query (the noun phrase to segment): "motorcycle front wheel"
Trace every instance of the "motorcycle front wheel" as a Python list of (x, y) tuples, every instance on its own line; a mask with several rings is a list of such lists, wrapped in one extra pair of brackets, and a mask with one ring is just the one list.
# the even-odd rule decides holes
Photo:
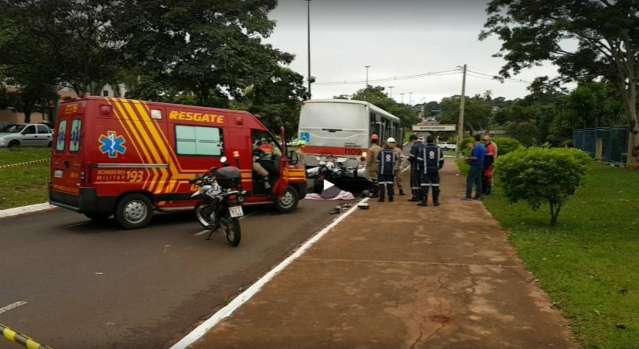
[(233, 247), (237, 247), (239, 245), (241, 238), (241, 230), (240, 223), (238, 218), (231, 218), (222, 220), (222, 227), (223, 227), (227, 243), (228, 244)]
[(214, 218), (212, 217), (214, 208), (211, 205), (201, 204), (195, 207), (195, 211), (196, 218), (203, 228), (211, 228), (214, 222)]

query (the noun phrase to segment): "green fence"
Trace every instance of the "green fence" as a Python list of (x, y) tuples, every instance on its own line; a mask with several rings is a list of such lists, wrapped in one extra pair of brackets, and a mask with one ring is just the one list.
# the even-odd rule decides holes
[(574, 130), (573, 135), (573, 140), (575, 147), (591, 154), (592, 157), (610, 163), (625, 163), (627, 159), (629, 132), (627, 128), (612, 128), (601, 128), (579, 129)]

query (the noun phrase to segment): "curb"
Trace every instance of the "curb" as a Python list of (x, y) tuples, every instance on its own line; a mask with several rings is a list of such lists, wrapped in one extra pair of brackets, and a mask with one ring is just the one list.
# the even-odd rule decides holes
[(17, 331), (16, 331), (1, 323), (0, 324), (0, 332), (7, 341), (14, 343), (19, 344), (29, 349), (51, 349), (49, 346), (41, 344), (35, 341), (29, 337)]
[(199, 325), (178, 342), (171, 346), (170, 349), (183, 349), (187, 348), (205, 335), (210, 330), (223, 320), (231, 315), (241, 306), (248, 301), (254, 296), (268, 283), (278, 274), (294, 261), (300, 257), (325, 235), (341, 222), (358, 209), (358, 205), (368, 201), (368, 197), (361, 200), (351, 208), (312, 236), (288, 257), (278, 264), (225, 306), (220, 309), (206, 320)]
[(50, 159), (49, 158), (46, 158), (42, 159), (30, 161), (18, 163), (9, 164), (5, 165), (0, 165), (0, 169), (10, 168), (15, 167), (31, 165), (31, 164), (46, 163), (50, 161)]
[(19, 215), (31, 213), (47, 210), (55, 208), (55, 206), (51, 205), (47, 202), (43, 203), (25, 206), (12, 208), (3, 210), (0, 210), (0, 218), (4, 218), (11, 217)]

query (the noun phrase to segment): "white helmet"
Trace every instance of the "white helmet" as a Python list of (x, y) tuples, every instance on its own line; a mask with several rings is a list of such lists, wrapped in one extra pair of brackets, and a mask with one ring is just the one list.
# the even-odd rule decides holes
[(392, 137), (390, 137), (387, 139), (387, 143), (396, 143), (396, 140)]

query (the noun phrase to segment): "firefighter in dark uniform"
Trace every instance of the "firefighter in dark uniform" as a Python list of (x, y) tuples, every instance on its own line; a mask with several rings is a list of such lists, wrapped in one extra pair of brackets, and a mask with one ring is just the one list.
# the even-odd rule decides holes
[(389, 202), (393, 202), (394, 198), (394, 174), (399, 162), (395, 148), (392, 144), (395, 139), (389, 138), (384, 147), (377, 155), (378, 167), (379, 202), (384, 202), (386, 194), (388, 195)]
[(426, 144), (422, 146), (417, 156), (418, 164), (418, 170), (420, 177), (420, 201), (419, 206), (428, 206), (428, 193), (430, 188), (432, 188), (433, 206), (439, 206), (440, 183), (439, 170), (443, 167), (444, 161), (444, 157), (443, 152), (440, 147), (435, 144), (433, 136), (429, 135), (427, 138)]
[(418, 173), (417, 168), (417, 163), (416, 158), (414, 154), (418, 154), (416, 147), (423, 146), (423, 142), (414, 134), (409, 137), (409, 146), (408, 153), (409, 151), (409, 156), (408, 160), (410, 164), (410, 175), (411, 197), (409, 200), (414, 202), (419, 201), (419, 190), (420, 190)]

